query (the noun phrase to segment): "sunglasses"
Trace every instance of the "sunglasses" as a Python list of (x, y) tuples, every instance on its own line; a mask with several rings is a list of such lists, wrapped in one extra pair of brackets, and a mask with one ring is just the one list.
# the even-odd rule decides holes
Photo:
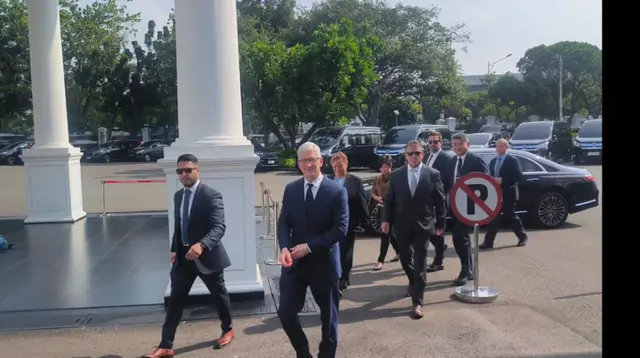
[(420, 151), (415, 151), (413, 152), (407, 152), (405, 153), (409, 156), (419, 156), (424, 152)]
[(440, 140), (430, 140), (429, 139), (428, 144), (437, 144), (441, 142)]
[(176, 168), (176, 172), (178, 175), (185, 174), (190, 174), (197, 168), (178, 168), (177, 170)]

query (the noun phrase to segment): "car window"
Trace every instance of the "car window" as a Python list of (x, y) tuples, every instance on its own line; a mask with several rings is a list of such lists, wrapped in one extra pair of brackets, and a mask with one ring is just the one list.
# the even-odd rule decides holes
[(516, 157), (520, 164), (522, 168), (523, 173), (532, 172), (538, 172), (542, 171), (542, 170), (539, 165), (534, 162), (531, 160), (516, 155), (515, 157)]
[(374, 134), (369, 134), (370, 140), (372, 145), (376, 145), (380, 144), (381, 140), (381, 135), (376, 133), (372, 133)]
[(491, 161), (496, 155), (495, 153), (484, 153), (479, 156), (484, 160), (487, 165), (489, 165)]

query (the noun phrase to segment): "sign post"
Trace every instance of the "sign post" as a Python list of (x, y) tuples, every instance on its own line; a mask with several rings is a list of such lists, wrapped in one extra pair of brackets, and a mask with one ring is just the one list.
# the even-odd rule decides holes
[(457, 179), (450, 192), (450, 203), (451, 211), (460, 222), (473, 227), (474, 243), (473, 285), (460, 286), (455, 289), (454, 293), (460, 300), (470, 303), (487, 303), (495, 301), (499, 295), (498, 291), (489, 287), (479, 286), (479, 227), (489, 223), (501, 214), (502, 200), (502, 194), (500, 186), (492, 177), (484, 173), (474, 172), (463, 176)]

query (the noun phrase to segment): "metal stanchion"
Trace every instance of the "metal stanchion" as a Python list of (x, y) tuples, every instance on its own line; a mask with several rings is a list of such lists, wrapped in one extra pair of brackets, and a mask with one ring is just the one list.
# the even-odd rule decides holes
[(261, 201), (262, 217), (262, 221), (264, 225), (266, 218), (265, 197), (265, 190), (264, 186), (265, 186), (264, 182), (260, 182), (261, 192)]
[(106, 187), (105, 182), (103, 179), (101, 182), (102, 189), (101, 187), (102, 195), (101, 199), (102, 209), (102, 216), (105, 216), (106, 214)]
[(474, 280), (473, 285), (469, 285), (458, 287), (455, 290), (456, 297), (465, 302), (472, 303), (489, 303), (495, 301), (499, 295), (498, 291), (489, 287), (483, 287), (479, 286), (479, 225), (475, 223), (474, 228), (474, 273), (473, 271)]
[(273, 259), (264, 260), (266, 265), (280, 265), (279, 256), (278, 244), (277, 233), (277, 224), (279, 215), (279, 211), (280, 207), (279, 202), (276, 201), (274, 204), (274, 212), (273, 216), (274, 220), (273, 225), (273, 239), (274, 237), (273, 243), (274, 247), (273, 252)]
[(273, 238), (272, 231), (272, 220), (271, 205), (273, 201), (270, 195), (270, 189), (263, 189), (263, 193), (264, 211), (264, 215), (263, 226), (265, 233), (259, 238), (264, 240), (268, 240)]

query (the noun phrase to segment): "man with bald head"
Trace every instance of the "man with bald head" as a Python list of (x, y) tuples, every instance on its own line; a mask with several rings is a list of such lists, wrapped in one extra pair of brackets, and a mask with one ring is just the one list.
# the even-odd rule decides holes
[(501, 218), (508, 220), (512, 229), (518, 240), (517, 246), (525, 246), (527, 242), (528, 238), (521, 221), (515, 211), (515, 206), (519, 196), (518, 187), (518, 183), (522, 178), (522, 169), (519, 161), (508, 153), (508, 149), (509, 145), (507, 139), (501, 138), (496, 143), (496, 151), (498, 155), (492, 159), (489, 165), (490, 174), (500, 184), (503, 194), (502, 215), (495, 218), (489, 225), (484, 241), (479, 248), (484, 250), (493, 248), (495, 237), (500, 226)]

